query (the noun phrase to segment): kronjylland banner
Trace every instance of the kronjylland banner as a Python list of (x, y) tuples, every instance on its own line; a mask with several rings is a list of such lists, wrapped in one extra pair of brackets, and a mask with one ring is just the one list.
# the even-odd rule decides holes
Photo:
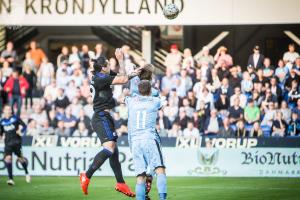
[[(167, 168), (167, 174), (170, 176), (193, 176), (197, 177), (206, 176), (249, 177), (300, 177), (300, 153), (299, 148), (246, 148), (242, 149), (212, 148), (183, 148), (165, 147), (163, 150), (165, 164)], [(38, 147), (27, 147), (23, 148), (24, 155), (29, 163), (29, 170), (31, 175), (56, 176), (76, 176), (81, 171), (87, 170), (89, 165), (100, 148), (88, 148), (48, 147), (44, 148)], [(124, 175), (129, 176), (135, 176), (134, 171), (134, 167), (129, 147), (120, 147), (120, 158)], [(105, 163), (103, 167), (97, 171), (95, 175), (102, 176), (113, 176), (113, 175), (108, 163)], [(6, 175), (3, 147), (0, 151), (0, 175)], [(24, 175), (20, 164), (17, 164), (13, 170), (16, 175)], [(16, 161), (14, 156), (14, 163)]]
[[(298, 11), (300, 4), (300, 0), (286, 0), (284, 1), (264, 0), (171, 0), (0, 0), (0, 25), (66, 25), (75, 26), (122, 25), (164, 25), (168, 24), (179, 25), (243, 24), (288, 24), (300, 22), (300, 14)], [(180, 10), (180, 15), (174, 20), (168, 20), (163, 17), (162, 11), (165, 5), (171, 3), (175, 3)]]

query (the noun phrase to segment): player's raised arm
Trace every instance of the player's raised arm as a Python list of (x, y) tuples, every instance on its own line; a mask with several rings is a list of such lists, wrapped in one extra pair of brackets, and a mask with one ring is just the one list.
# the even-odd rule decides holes
[(126, 84), (129, 80), (139, 75), (142, 69), (143, 68), (138, 68), (134, 70), (131, 74), (127, 75), (121, 75), (115, 76), (115, 77), (112, 82), (112, 85), (122, 84)]

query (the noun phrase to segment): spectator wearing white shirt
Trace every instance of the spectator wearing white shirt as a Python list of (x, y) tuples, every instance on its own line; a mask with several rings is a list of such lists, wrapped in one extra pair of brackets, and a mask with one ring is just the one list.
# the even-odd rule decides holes
[(166, 75), (162, 78), (161, 88), (163, 93), (166, 94), (167, 94), (174, 88), (175, 80), (174, 75), (173, 77), (171, 69), (167, 69), (166, 71)]
[(183, 130), (183, 136), (186, 137), (192, 137), (194, 138), (199, 137), (199, 131), (198, 129), (194, 127), (194, 125), (193, 121), (188, 121), (187, 126), (188, 127)]
[(54, 67), (52, 63), (48, 61), (48, 58), (46, 57), (44, 57), (41, 64), (37, 74), (38, 80), (39, 85), (44, 89), (46, 87), (50, 84), (52, 79), (54, 79)]
[(174, 122), (176, 123), (173, 123), (172, 127), (168, 132), (168, 137), (177, 137), (182, 136), (182, 132), (180, 127), (178, 123)]
[(56, 81), (57, 80), (53, 79), (51, 80), (51, 84), (50, 84), (46, 87), (44, 91), (44, 95), (42, 96), (46, 97), (50, 95), (51, 97), (51, 99), (56, 99), (58, 95), (58, 92), (59, 88), (57, 86)]
[(201, 66), (203, 62), (205, 62), (209, 64), (211, 66), (215, 65), (214, 64), (214, 59), (212, 55), (210, 55), (210, 54), (209, 50), (210, 51), (209, 47), (205, 46), (202, 49), (201, 54), (200, 56), (196, 58), (197, 63), (198, 67)]
[(189, 48), (185, 48), (187, 49), (184, 49), (183, 56), (184, 57), (182, 67), (184, 69), (186, 69), (190, 67), (193, 68), (195, 67), (195, 62), (193, 57), (192, 54), (191, 50)]
[(80, 62), (80, 55), (77, 47), (76, 46), (72, 46), (71, 49), (72, 53), (69, 55), (69, 59), (68, 63), (71, 65), (72, 65), (77, 62), (77, 63)]
[(93, 106), (93, 100), (91, 96), (87, 98), (87, 104), (83, 107), (84, 111), (89, 118), (92, 119), (93, 113), (94, 113)]
[(200, 108), (200, 102), (203, 101), (206, 103), (204, 104), (209, 104), (211, 110), (212, 109), (214, 108), (214, 99), (212, 93), (209, 92), (207, 88), (204, 88), (201, 96), (198, 97), (197, 100), (196, 110), (199, 110)]
[(294, 63), (297, 57), (298, 59), (299, 55), (298, 52), (295, 52), (295, 44), (289, 44), (288, 49), (288, 51), (284, 53), (283, 59), (285, 63), (289, 62)]
[(177, 74), (181, 71), (180, 70), (182, 59), (182, 57), (178, 49), (178, 46), (176, 44), (172, 44), (170, 49), (170, 53), (167, 54), (165, 61), (165, 66), (171, 70), (172, 74)]
[(43, 126), (44, 122), (48, 120), (47, 115), (45, 111), (42, 107), (41, 104), (35, 104), (34, 107), (34, 112), (28, 117), (31, 119), (35, 121), (36, 121), (38, 129), (39, 128), (41, 128)]
[(247, 97), (243, 94), (241, 93), (241, 89), (238, 87), (237, 86), (234, 90), (235, 94), (230, 97), (230, 106), (234, 106), (234, 102), (236, 98), (239, 98), (240, 100), (240, 107), (245, 108), (245, 107), (247, 103)]

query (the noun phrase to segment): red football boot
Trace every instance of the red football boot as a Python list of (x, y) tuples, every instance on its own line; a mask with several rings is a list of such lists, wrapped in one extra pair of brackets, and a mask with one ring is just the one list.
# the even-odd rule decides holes
[(85, 195), (88, 195), (88, 186), (90, 182), (90, 179), (87, 177), (85, 172), (81, 172), (83, 173), (80, 173), (80, 182), (82, 190)]
[(115, 187), (115, 190), (119, 192), (124, 194), (125, 195), (129, 197), (135, 197), (135, 193), (131, 191), (131, 190), (128, 185), (127, 185), (124, 183), (117, 183)]

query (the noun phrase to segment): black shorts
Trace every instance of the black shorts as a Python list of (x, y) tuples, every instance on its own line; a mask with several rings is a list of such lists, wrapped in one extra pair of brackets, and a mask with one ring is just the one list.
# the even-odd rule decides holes
[(109, 141), (114, 141), (116, 142), (118, 137), (116, 132), (115, 131), (114, 121), (110, 113), (103, 111), (99, 112), (95, 112), (92, 118), (92, 125), (93, 129), (97, 134), (102, 144)]
[(21, 144), (8, 144), (7, 146), (6, 144), (4, 150), (5, 156), (11, 155), (10, 156), (12, 155), (13, 152), (16, 156), (21, 157), (22, 157), (22, 153), (21, 148), (22, 148)]

